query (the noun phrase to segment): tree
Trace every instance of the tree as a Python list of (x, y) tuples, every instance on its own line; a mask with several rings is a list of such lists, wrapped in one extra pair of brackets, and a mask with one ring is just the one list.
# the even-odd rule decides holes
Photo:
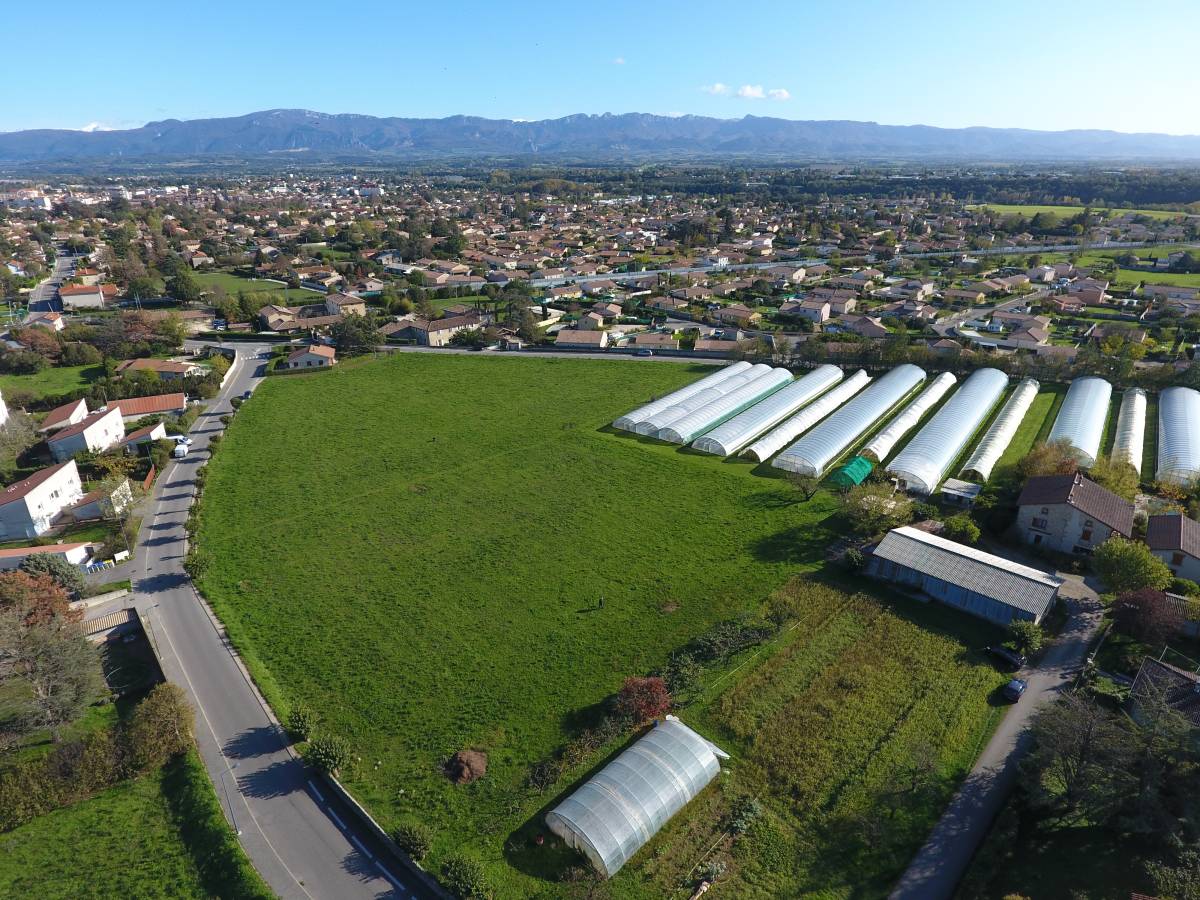
[(177, 685), (168, 682), (157, 685), (135, 709), (126, 731), (129, 750), (134, 766), (143, 771), (158, 768), (177, 755), (185, 752), (193, 746), (194, 713), (182, 689)]
[(1155, 556), (1145, 544), (1129, 540), (1115, 534), (1094, 551), (1092, 561), (1097, 572), (1114, 593), (1121, 594), (1149, 587), (1161, 590), (1169, 585), (1173, 576), (1168, 566)]
[(1195, 848), (1187, 848), (1178, 853), (1178, 859), (1175, 865), (1157, 861), (1148, 862), (1146, 867), (1158, 896), (1172, 900), (1200, 900), (1200, 855)]
[(1018, 653), (1027, 656), (1031, 656), (1041, 650), (1044, 642), (1044, 636), (1041, 627), (1035, 622), (1024, 620), (1018, 620), (1010, 623), (1011, 643)]
[(13, 702), (18, 730), (26, 733), (43, 728), (55, 730), (77, 719), (101, 694), (104, 688), (99, 655), (74, 624), (57, 618), (29, 625), (16, 610), (2, 610), (0, 614), (0, 666), (26, 688)]
[(50, 577), (69, 594), (76, 595), (84, 588), (84, 578), (78, 567), (71, 564), (63, 557), (56, 553), (39, 553), (26, 556), (18, 570), (35, 577), (42, 575)]
[(81, 614), (70, 609), (67, 592), (50, 574), (33, 574), (18, 569), (0, 574), (0, 612), (10, 612), (20, 617), (27, 627), (49, 623), (55, 620), (70, 623), (77, 622)]
[(306, 762), (319, 771), (328, 774), (335, 774), (350, 760), (350, 753), (348, 745), (339, 738), (327, 736), (318, 736), (311, 741), (304, 750), (303, 756)]
[(845, 496), (842, 511), (845, 520), (852, 533), (861, 536), (875, 535), (907, 523), (912, 517), (912, 501), (905, 494), (896, 494), (889, 483), (873, 483), (867, 482), (850, 489)]
[(1139, 488), (1139, 472), (1126, 461), (1115, 459), (1111, 457), (1099, 457), (1088, 473), (1089, 478), (1113, 493), (1130, 501), (1134, 500)]
[(373, 318), (353, 314), (347, 316), (332, 328), (331, 334), (338, 352), (344, 356), (362, 355), (374, 352), (384, 340)]
[(631, 676), (626, 679), (617, 696), (616, 703), (616, 710), (619, 715), (631, 718), (640, 723), (663, 715), (671, 709), (671, 696), (663, 678), (656, 676), (645, 677)]
[(191, 303), (199, 301), (201, 293), (199, 285), (192, 273), (182, 270), (167, 281), (166, 288), (167, 294), (182, 303)]
[(1177, 604), (1160, 591), (1152, 588), (1143, 588), (1123, 593), (1118, 596), (1112, 607), (1114, 626), (1117, 630), (1129, 635), (1144, 643), (1152, 645), (1165, 644), (1179, 635), (1184, 624), (1184, 617)]
[(539, 339), (541, 335), (541, 331), (537, 326), (536, 320), (531, 310), (526, 307), (522, 307), (518, 315), (518, 335), (522, 341), (528, 344), (536, 343)]
[(451, 337), (449, 343), (454, 346), (480, 349), (487, 346), (487, 333), (481, 328), (466, 328), (458, 331)]
[(793, 472), (789, 472), (787, 476), (788, 481), (797, 491), (803, 498), (804, 502), (811, 500), (819, 490), (820, 483), (820, 479), (814, 476)]
[(980, 528), (967, 513), (959, 513), (946, 519), (944, 523), (943, 535), (948, 539), (969, 545), (974, 544), (980, 539), (981, 533)]
[(1037, 476), (1075, 473), (1079, 466), (1078, 451), (1064, 438), (1055, 441), (1037, 444), (1018, 462), (1018, 471), (1023, 479)]

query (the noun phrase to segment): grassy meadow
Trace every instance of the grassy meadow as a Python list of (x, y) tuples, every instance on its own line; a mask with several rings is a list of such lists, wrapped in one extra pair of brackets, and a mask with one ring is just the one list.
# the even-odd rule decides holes
[[(1085, 206), (1071, 205), (1004, 204), (986, 203), (981, 205), (1001, 215), (1021, 215), (1029, 218), (1039, 214), (1052, 214), (1064, 218), (1076, 215), (1084, 211)], [(1158, 210), (1127, 208), (1114, 208), (1109, 211), (1112, 217), (1129, 213), (1164, 220), (1170, 219), (1183, 215), (1181, 212)], [(1099, 213), (1102, 208), (1097, 206), (1092, 209)]]
[[(792, 576), (821, 567), (823, 549), (836, 539), (836, 498), (824, 492), (802, 504), (786, 483), (743, 461), (724, 461), (607, 428), (617, 415), (712, 370), (667, 363), (402, 354), (310, 376), (269, 380), (238, 414), (210, 467), (197, 538), (212, 560), (201, 586), (278, 713), (303, 703), (317, 712), (323, 732), (345, 736), (357, 756), (343, 780), (386, 826), (422, 820), (435, 832), (429, 867), (459, 851), (482, 860), (498, 897), (561, 896), (564, 889), (548, 878), (562, 858), (531, 841), (545, 811), (618, 747), (605, 747), (540, 794), (525, 785), (530, 766), (572, 738), (628, 675), (647, 674), (715, 622), (759, 610), (765, 598)], [(738, 878), (749, 896), (796, 895), (824, 884), (840, 886), (827, 896), (876, 896), (929, 824), (953, 778), (973, 759), (996, 715), (988, 700), (996, 674), (967, 650), (985, 642), (975, 624), (902, 600), (903, 612), (861, 597), (844, 609), (813, 609), (820, 626), (798, 628), (718, 683), (682, 716), (735, 753), (731, 788), (770, 792), (772, 833)], [(830, 848), (844, 844), (828, 827), (850, 814), (924, 742), (932, 746), (941, 787), (898, 833), (887, 858), (842, 849), (821, 868)], [(690, 870), (728, 797), (719, 786), (704, 793), (606, 887), (613, 897), (653, 898), (675, 889)], [(440, 771), (445, 759), (464, 747), (488, 753), (488, 775), (470, 786), (453, 786)], [(775, 777), (802, 745), (813, 754), (803, 808), (787, 799), (793, 782)], [(739, 677), (771, 665), (748, 689)]]
[(324, 295), (320, 292), (299, 288), (289, 288), (277, 281), (253, 278), (245, 278), (229, 272), (197, 272), (195, 277), (202, 290), (211, 290), (216, 287), (222, 287), (229, 296), (235, 296), (240, 291), (248, 293), (270, 292), (279, 294), (283, 299), (275, 301), (280, 305), (296, 305), (319, 302)]
[(47, 397), (61, 396), (77, 390), (88, 388), (94, 380), (103, 376), (104, 370), (102, 366), (52, 367), (31, 375), (5, 374), (0, 375), (0, 391), (5, 397), (23, 393), (35, 400)]

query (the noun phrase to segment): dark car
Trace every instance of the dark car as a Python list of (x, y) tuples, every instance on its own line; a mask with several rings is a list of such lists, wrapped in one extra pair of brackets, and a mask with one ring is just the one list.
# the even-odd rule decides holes
[(648, 349), (642, 349), (636, 351), (635, 355), (639, 357), (651, 357), (654, 355), (652, 350)]
[(987, 652), (998, 660), (1004, 668), (1015, 670), (1024, 667), (1028, 661), (1025, 656), (1015, 651), (1001, 645), (986, 647)]
[(1003, 696), (1008, 700), (1012, 702), (1018, 702), (1026, 691), (1028, 687), (1027, 681), (1021, 679), (1012, 679), (1003, 687), (1002, 692)]

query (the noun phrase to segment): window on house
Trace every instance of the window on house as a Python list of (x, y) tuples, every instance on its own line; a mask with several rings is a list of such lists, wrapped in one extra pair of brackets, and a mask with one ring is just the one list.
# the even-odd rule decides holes
[(1089, 528), (1093, 527), (1094, 524), (1092, 520), (1088, 519), (1089, 520), (1085, 520), (1084, 525), (1085, 528)]
[(1184, 554), (1181, 552), (1175, 552), (1172, 556), (1172, 565), (1179, 566), (1184, 562)]
[(1091, 541), (1093, 532), (1091, 528), (1086, 528), (1082, 531), (1081, 538), (1084, 541)]
[(1048, 515), (1049, 510), (1045, 507), (1043, 507), (1039, 512), (1043, 515)]
[(1036, 545), (1042, 543), (1042, 535), (1038, 534), (1034, 534), (1033, 543)]
[(1031, 523), (1032, 527), (1037, 529), (1046, 530), (1048, 526), (1047, 520), (1044, 518), (1034, 518)]

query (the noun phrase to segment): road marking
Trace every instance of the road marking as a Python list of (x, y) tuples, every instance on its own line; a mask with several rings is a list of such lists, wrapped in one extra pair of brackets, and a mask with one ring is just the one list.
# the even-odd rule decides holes
[(343, 831), (347, 830), (345, 825), (342, 821), (332, 809), (327, 810), (329, 815)]
[(321, 803), (325, 802), (324, 798), (313, 782), (309, 782), (308, 785), (317, 798)]
[(393, 876), (385, 866), (376, 860), (376, 866), (382, 874), (397, 890), (401, 892), (401, 896), (404, 897), (410, 896), (405, 892), (405, 885)]
[(358, 850), (370, 860), (374, 862), (374, 858), (372, 855), (352, 833), (349, 837), (350, 840)]

